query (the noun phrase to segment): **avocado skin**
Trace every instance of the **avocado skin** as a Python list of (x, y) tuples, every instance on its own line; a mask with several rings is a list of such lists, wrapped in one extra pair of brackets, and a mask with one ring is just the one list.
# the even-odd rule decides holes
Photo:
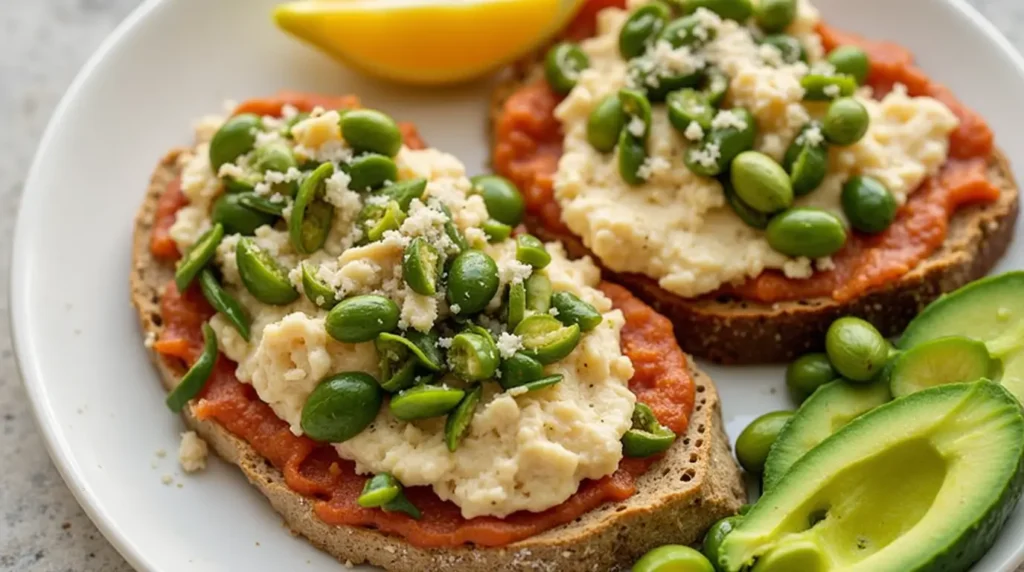
[[(936, 546), (934, 554), (928, 561), (915, 566), (897, 562), (880, 572), (965, 572), (984, 556), (994, 543), (1007, 520), (1014, 511), (1024, 489), (1024, 446), (1017, 451), (1016, 471), (1003, 489), (988, 505), (983, 516), (953, 539), (938, 539), (937, 544), (948, 542), (946, 546)], [(930, 395), (966, 391), (984, 393), (995, 407), (1012, 407), (1015, 411), (1019, 439), (1024, 440), (1024, 411), (1015, 396), (1002, 385), (986, 380), (976, 382), (938, 386), (883, 405), (872, 411), (897, 406), (903, 401), (925, 399)], [(723, 572), (745, 572), (749, 570), (749, 563), (729, 562), (726, 536), (715, 568)], [(830, 441), (854, 425), (859, 427), (871, 422), (871, 414), (856, 419), (831, 437)], [(830, 572), (840, 572), (840, 568)]]

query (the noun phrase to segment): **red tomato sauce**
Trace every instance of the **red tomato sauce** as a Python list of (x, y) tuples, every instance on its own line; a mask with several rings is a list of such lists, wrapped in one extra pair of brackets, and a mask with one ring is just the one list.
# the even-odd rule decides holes
[[(604, 503), (624, 500), (636, 492), (636, 481), (657, 459), (623, 459), (615, 473), (601, 479), (584, 481), (577, 492), (564, 503), (539, 513), (520, 511), (502, 519), (491, 517), (463, 518), (456, 504), (441, 500), (429, 487), (411, 487), (405, 490), (408, 497), (424, 514), (419, 521), (404, 514), (364, 508), (355, 503), (367, 478), (356, 474), (353, 463), (339, 458), (332, 446), (296, 436), (249, 385), (241, 383), (235, 375), (236, 364), (221, 355), (193, 410), (200, 419), (213, 420), (250, 445), (282, 473), (288, 488), (313, 500), (314, 512), (327, 524), (369, 527), (402, 537), (418, 547), (453, 547), (468, 543), (483, 546), (503, 546), (569, 522)], [(603, 283), (600, 288), (627, 317), (622, 332), (623, 353), (631, 359), (636, 370), (629, 386), (639, 400), (648, 404), (660, 421), (678, 434), (686, 432), (695, 397), (695, 383), (689, 375), (685, 356), (674, 340), (671, 323), (619, 286)], [(200, 355), (203, 345), (200, 327), (214, 313), (195, 286), (181, 294), (171, 280), (160, 299), (164, 328), (154, 347), (171, 364), (182, 371)], [(277, 115), (285, 102), (303, 109), (315, 105), (332, 106), (322, 98), (288, 94), (277, 98), (244, 103), (237, 111)], [(416, 148), (424, 146), (413, 128), (406, 126), (406, 145)], [(172, 183), (164, 194), (181, 193)], [(174, 216), (168, 222), (158, 219), (158, 225), (169, 228)], [(353, 98), (337, 100), (359, 105)]]

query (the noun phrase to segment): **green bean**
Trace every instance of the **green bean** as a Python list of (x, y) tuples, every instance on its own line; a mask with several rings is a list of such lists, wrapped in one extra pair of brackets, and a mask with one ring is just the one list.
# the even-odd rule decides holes
[(509, 285), (508, 296), (507, 295), (505, 318), (507, 328), (513, 330), (522, 320), (525, 316), (526, 310), (526, 290), (524, 282), (517, 282)]
[(273, 224), (276, 217), (247, 207), (241, 202), (244, 194), (234, 193), (228, 193), (220, 196), (213, 204), (211, 212), (211, 222), (215, 224), (219, 223), (223, 225), (225, 234), (240, 234), (244, 236), (250, 236), (254, 234), (256, 229), (262, 226)]
[(166, 399), (166, 405), (173, 413), (180, 413), (187, 403), (201, 392), (212, 372), (219, 353), (216, 335), (209, 323), (204, 322), (201, 327), (204, 339), (204, 347), (202, 353), (182, 377), (178, 384), (169, 394)]
[(584, 301), (571, 292), (563, 291), (552, 294), (552, 304), (557, 311), (556, 318), (566, 326), (578, 325), (582, 332), (589, 332), (598, 326), (603, 320), (602, 314), (592, 305)]
[(372, 225), (365, 229), (364, 238), (366, 242), (375, 242), (381, 240), (387, 231), (396, 231), (400, 229), (402, 224), (406, 217), (405, 213), (401, 209), (397, 201), (392, 200), (386, 204), (380, 214), (380, 217)]
[(565, 326), (555, 318), (547, 314), (535, 314), (524, 319), (514, 330), (515, 335), (522, 337), (523, 353), (546, 365), (557, 362), (569, 355), (576, 347), (580, 338), (580, 327), (575, 324), (571, 326)]
[(563, 381), (564, 377), (562, 374), (556, 374), (545, 377), (516, 386), (525, 389), (524, 393), (528, 393), (541, 390), (555, 385)]
[(250, 338), (250, 318), (248, 314), (238, 301), (223, 289), (210, 269), (205, 269), (200, 273), (199, 280), (200, 286), (204, 297), (213, 308), (227, 318), (242, 338), (248, 342)]
[(316, 275), (315, 267), (304, 262), (301, 265), (303, 290), (304, 294), (313, 304), (322, 309), (329, 310), (338, 304), (337, 294), (334, 288), (327, 284)]
[(711, 105), (719, 108), (727, 95), (730, 84), (730, 79), (724, 72), (717, 68), (712, 67), (705, 70), (705, 77), (702, 88), (702, 93)]
[(382, 473), (373, 476), (372, 478), (366, 480), (362, 493), (357, 499), (357, 504), (365, 508), (373, 508), (380, 507), (394, 500), (400, 494), (402, 489), (401, 485), (393, 476), (388, 473)]
[(421, 511), (414, 505), (413, 505), (403, 493), (399, 493), (399, 495), (393, 500), (381, 507), (386, 512), (401, 512), (408, 515), (415, 520), (419, 520), (421, 517)]
[(681, 133), (685, 133), (692, 123), (696, 123), (705, 132), (711, 129), (711, 124), (715, 114), (716, 110), (704, 94), (696, 90), (688, 88), (670, 93), (666, 98), (669, 122)]
[(726, 201), (739, 218), (749, 226), (761, 230), (767, 229), (771, 216), (767, 214), (759, 211), (746, 204), (736, 193), (731, 183), (727, 177), (723, 177), (722, 184)]
[(497, 370), (499, 363), (499, 356), (497, 348), (492, 340), (476, 333), (463, 332), (453, 337), (451, 346), (448, 351), (448, 363), (453, 373), (461, 379), (472, 382), (485, 380), (492, 377)]
[(400, 208), (404, 212), (408, 212), (413, 200), (418, 199), (422, 200), (428, 181), (424, 178), (417, 178), (395, 182), (384, 187), (372, 193), (377, 196), (381, 196), (393, 201), (397, 202)]
[(549, 50), (545, 59), (544, 71), (547, 82), (555, 92), (563, 95), (568, 94), (575, 86), (581, 72), (589, 66), (589, 58), (575, 43), (563, 42), (554, 46)]
[(772, 46), (779, 50), (783, 62), (787, 64), (793, 64), (799, 62), (807, 62), (807, 54), (805, 49), (799, 39), (785, 34), (774, 34), (763, 37), (761, 41), (762, 44)]
[(310, 254), (320, 249), (326, 241), (333, 220), (334, 206), (322, 199), (326, 191), (326, 182), (335, 173), (333, 164), (328, 162), (321, 165), (309, 175), (302, 184), (296, 197), (288, 223), (289, 239), (296, 251), (302, 254)]
[(382, 344), (387, 344), (387, 351), (399, 354), (399, 360), (410, 354), (414, 357), (420, 365), (433, 372), (439, 372), (443, 369), (444, 357), (438, 348), (438, 338), (436, 332), (422, 333), (411, 329), (404, 336), (400, 336), (386, 332), (378, 335), (376, 342), (380, 352)]
[(389, 407), (392, 414), (398, 419), (404, 421), (410, 421), (441, 416), (456, 408), (465, 396), (465, 391), (458, 389), (441, 386), (425, 385), (420, 385), (403, 391), (392, 398)]
[(478, 385), (466, 394), (456, 408), (451, 411), (448, 415), (445, 426), (445, 442), (449, 451), (454, 453), (457, 449), (460, 441), (467, 430), (472, 420), (473, 415), (482, 396), (482, 386)]
[(186, 252), (177, 265), (175, 273), (175, 283), (179, 292), (184, 292), (202, 269), (214, 258), (217, 248), (224, 237), (224, 229), (222, 224), (217, 223), (209, 230), (199, 237), (193, 245)]
[(277, 305), (287, 305), (299, 298), (299, 294), (289, 279), (288, 272), (269, 254), (258, 246), (249, 238), (241, 238), (236, 245), (236, 260), (241, 281), (248, 291), (258, 300), (266, 304)]
[(501, 375), (498, 381), (503, 388), (507, 390), (543, 378), (545, 373), (542, 363), (522, 352), (515, 352), (510, 358), (503, 360), (500, 367)]
[(618, 164), (620, 176), (629, 185), (640, 185), (647, 181), (641, 170), (647, 159), (646, 144), (644, 140), (631, 134), (628, 128), (621, 132), (618, 145)]
[(754, 16), (758, 26), (766, 33), (774, 33), (781, 32), (790, 26), (796, 17), (797, 11), (797, 4), (796, 0), (760, 0), (754, 11)]
[(414, 292), (427, 296), (433, 296), (437, 291), (437, 284), (443, 265), (443, 260), (440, 253), (423, 237), (415, 237), (404, 250), (402, 266), (403, 270), (403, 278), (406, 283)]
[(647, 457), (663, 453), (672, 445), (676, 438), (675, 432), (659, 423), (653, 412), (646, 404), (637, 402), (632, 417), (632, 427), (622, 436), (623, 454), (629, 457)]
[(238, 198), (239, 204), (254, 211), (260, 212), (278, 217), (283, 217), (287, 205), (286, 201), (282, 200), (275, 202), (265, 197), (252, 193), (239, 193)]
[(711, 177), (724, 173), (738, 155), (753, 148), (756, 138), (757, 128), (756, 121), (752, 114), (744, 108), (734, 108), (727, 111), (736, 117), (736, 122), (728, 127), (713, 128), (699, 145), (690, 145), (684, 156), (684, 163), (696, 175)]
[(550, 280), (545, 274), (534, 272), (525, 282), (526, 304), (526, 309), (539, 313), (546, 313), (550, 309), (550, 305), (552, 294), (552, 286)]

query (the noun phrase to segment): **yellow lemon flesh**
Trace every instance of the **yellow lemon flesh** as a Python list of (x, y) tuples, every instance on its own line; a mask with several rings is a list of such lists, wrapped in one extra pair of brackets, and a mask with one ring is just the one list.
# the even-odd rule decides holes
[(279, 5), (274, 12), (274, 20), (281, 29), (311, 44), (344, 63), (368, 74), (404, 83), (435, 85), (465, 81), (481, 76), (523, 55), (542, 44), (567, 23), (584, 0), (307, 0)]

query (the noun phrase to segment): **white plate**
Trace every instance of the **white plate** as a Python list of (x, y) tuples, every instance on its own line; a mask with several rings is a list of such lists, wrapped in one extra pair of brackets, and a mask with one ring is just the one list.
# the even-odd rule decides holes
[[(164, 409), (162, 391), (143, 349), (134, 311), (129, 307), (128, 276), (132, 221), (154, 164), (169, 147), (189, 143), (192, 119), (220, 108), (223, 99), (272, 94), (282, 88), (361, 95), (366, 103), (418, 124), (429, 143), (460, 156), (474, 172), (483, 170), (486, 153), (486, 85), (419, 94), (351, 76), (332, 63), (274, 31), (268, 15), (273, 0), (155, 0), (144, 3), (106, 42), (75, 81), (49, 125), (28, 179), (15, 238), (11, 304), (18, 357), (30, 396), (53, 459), (79, 501), (114, 546), (139, 570), (338, 570), (338, 563), (285, 531), (278, 516), (236, 470), (218, 461), (201, 476), (181, 477), (173, 457), (182, 423)], [(915, 51), (922, 66), (985, 116), (995, 128), (999, 144), (1011, 158), (1024, 157), (1024, 134), (1019, 130), (1020, 102), (1024, 100), (1024, 62), (990, 25), (962, 2), (951, 0), (819, 0), (826, 19), (844, 28), (898, 41)], [(728, 430), (735, 436), (758, 413), (788, 407), (779, 367), (737, 368), (709, 367), (724, 397)], [(1024, 560), (1024, 513), (1019, 509), (991, 552), (976, 569), (990, 572), (1008, 570)], [(1024, 268), (1024, 240), (1017, 240), (1001, 267)], [(161, 484), (161, 477), (171, 472), (183, 488)], [(155, 455), (160, 448), (171, 452), (164, 460)]]

